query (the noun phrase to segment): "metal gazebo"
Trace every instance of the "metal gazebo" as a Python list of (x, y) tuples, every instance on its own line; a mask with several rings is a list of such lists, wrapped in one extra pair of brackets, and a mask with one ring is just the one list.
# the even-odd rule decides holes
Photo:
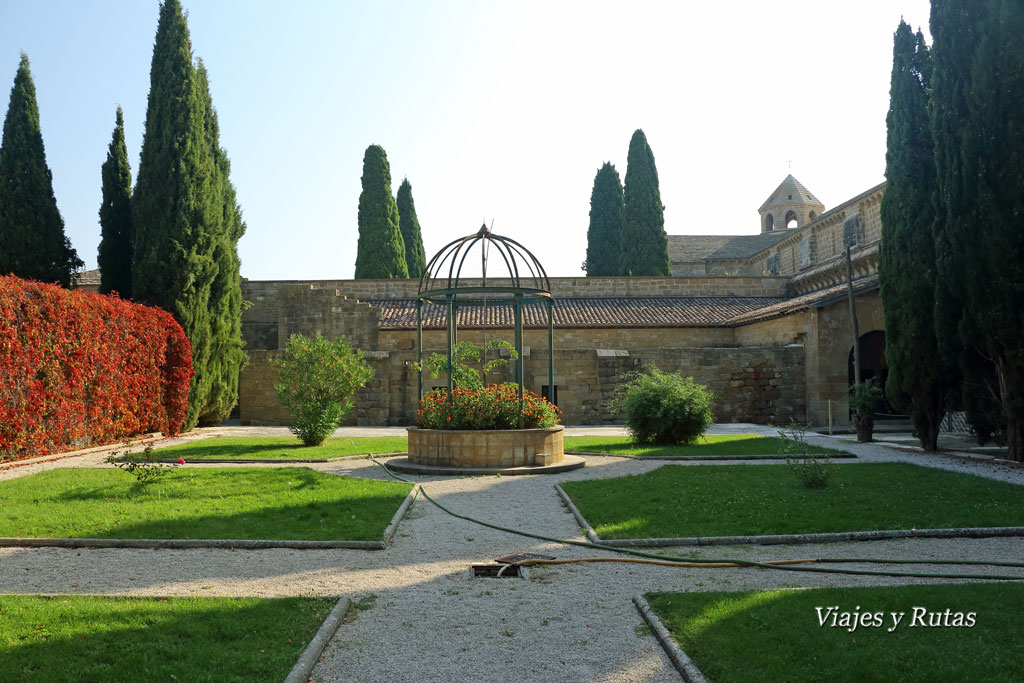
[[(422, 371), (423, 352), (422, 339), (423, 307), (424, 303), (444, 306), (447, 333), (448, 391), (454, 389), (452, 368), (454, 349), (457, 342), (457, 316), (460, 308), (475, 307), (511, 307), (513, 314), (514, 347), (517, 355), (514, 366), (514, 376), (518, 387), (520, 414), (523, 406), (523, 304), (542, 303), (546, 312), (548, 337), (548, 397), (553, 403), (553, 300), (548, 276), (537, 258), (518, 241), (492, 233), (484, 223), (477, 232), (451, 242), (440, 249), (428, 263), (419, 284), (416, 305), (418, 377), (418, 398), (422, 399), (423, 392)], [(488, 285), (488, 269), (489, 251), (494, 248), (508, 272), (499, 279), (508, 280), (510, 285)], [(462, 274), (463, 267), (474, 248), (479, 248), (482, 274), (479, 285), (469, 284)]]

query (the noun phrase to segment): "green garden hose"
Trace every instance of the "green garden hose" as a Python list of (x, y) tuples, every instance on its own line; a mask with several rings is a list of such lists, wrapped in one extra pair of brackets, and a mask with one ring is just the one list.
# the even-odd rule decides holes
[[(838, 574), (923, 578), (1002, 580), (1023, 581), (1024, 576), (976, 574), (900, 572), (892, 571), (801, 566), (811, 563), (916, 564), (949, 565), (998, 566), (1024, 568), (1024, 562), (973, 560), (923, 560), (856, 558), (817, 558), (805, 560), (773, 562), (758, 562), (728, 558), (722, 559), (695, 559), (647, 552), (590, 542), (556, 538), (501, 526), (454, 512), (432, 498), (420, 483), (420, 491), (426, 499), (449, 515), (489, 528), (521, 536), (554, 543), (600, 550), (635, 557), (668, 562), (672, 566), (715, 568), (722, 566), (735, 567), (754, 567), (787, 571)], [(417, 484), (396, 474), (371, 454), (366, 455), (394, 479), (406, 483)], [(537, 560), (523, 560), (512, 565), (553, 564), (556, 562)], [(582, 558), (574, 561), (610, 561), (621, 558)]]

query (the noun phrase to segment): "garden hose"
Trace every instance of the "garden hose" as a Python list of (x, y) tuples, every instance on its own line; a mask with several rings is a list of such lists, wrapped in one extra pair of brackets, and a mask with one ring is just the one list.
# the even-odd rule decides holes
[[(1024, 562), (951, 560), (899, 560), (864, 558), (851, 559), (841, 558), (817, 558), (805, 560), (759, 562), (729, 558), (719, 559), (695, 559), (640, 551), (632, 549), (589, 542), (555, 538), (498, 525), (455, 512), (433, 499), (420, 484), (420, 491), (427, 500), (447, 514), (485, 527), (529, 538), (560, 544), (600, 550), (634, 557), (673, 563), (667, 566), (691, 566), (696, 568), (737, 567), (755, 567), (775, 570), (819, 573), (920, 578), (1000, 580), (1023, 581), (1024, 576), (977, 574), (906, 572), (803, 566), (807, 564), (844, 563), (890, 564), (975, 565), (1014, 567), (1024, 568)], [(394, 479), (404, 483), (417, 484), (394, 473), (385, 464), (368, 453), (368, 457)], [(569, 561), (535, 560), (525, 560), (508, 565), (569, 563)], [(601, 561), (628, 560), (628, 558), (583, 558), (583, 560)]]

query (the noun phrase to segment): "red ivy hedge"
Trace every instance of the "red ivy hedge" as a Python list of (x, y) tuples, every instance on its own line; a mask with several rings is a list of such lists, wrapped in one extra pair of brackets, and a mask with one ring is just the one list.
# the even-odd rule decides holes
[(179, 324), (165, 311), (90, 292), (65, 290), (57, 286), (11, 277), (0, 277), (0, 460), (19, 459), (117, 441), (131, 435), (151, 431), (178, 434), (186, 414), (190, 378), (193, 374), (190, 343)]

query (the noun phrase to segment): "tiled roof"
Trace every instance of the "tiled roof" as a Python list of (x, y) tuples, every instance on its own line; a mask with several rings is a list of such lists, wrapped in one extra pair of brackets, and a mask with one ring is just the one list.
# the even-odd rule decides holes
[[(726, 321), (726, 326), (738, 326), (780, 317), (804, 310), (816, 308), (834, 299), (841, 299), (846, 296), (847, 288), (846, 282), (822, 290), (794, 298), (781, 300), (756, 310), (739, 314)], [(877, 288), (878, 284), (877, 273), (853, 281), (855, 294), (870, 291)]]
[(775, 199), (781, 195), (787, 195), (787, 197), (794, 197), (790, 201), (801, 203), (806, 203), (821, 204), (821, 202), (811, 193), (790, 173), (762, 205), (758, 211), (763, 211), (771, 205), (776, 204)]
[(701, 261), (707, 259), (744, 259), (754, 255), (775, 244), (794, 232), (786, 229), (755, 235), (668, 235), (669, 256), (672, 263)]
[(79, 272), (73, 275), (73, 284), (78, 287), (93, 286), (98, 286), (101, 281), (100, 269), (93, 269)]
[[(555, 299), (553, 326), (560, 328), (604, 328), (715, 327), (728, 326), (731, 319), (782, 303), (785, 299), (778, 297), (694, 297), (576, 297)], [(469, 307), (458, 310), (458, 326), (462, 328), (477, 328), (486, 327), (511, 328), (513, 323), (511, 306)], [(384, 329), (416, 329), (415, 300), (378, 300), (366, 302), (381, 309), (379, 328)], [(547, 326), (546, 307), (542, 304), (526, 304), (523, 311), (524, 327), (538, 328)], [(445, 327), (444, 306), (425, 304), (423, 310), (423, 328), (436, 329)]]

